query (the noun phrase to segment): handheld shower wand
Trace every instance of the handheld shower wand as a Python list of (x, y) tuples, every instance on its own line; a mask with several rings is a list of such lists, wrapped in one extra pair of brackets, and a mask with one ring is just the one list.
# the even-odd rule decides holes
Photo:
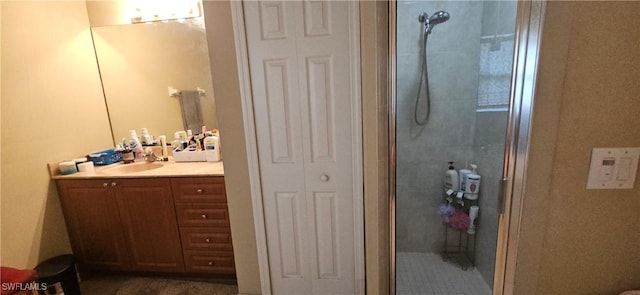
[(419, 22), (424, 23), (425, 28), (425, 32), (426, 34), (430, 34), (432, 30), (435, 26), (439, 24), (447, 21), (450, 17), (449, 13), (445, 11), (439, 11), (428, 17), (428, 13), (424, 12), (419, 15)]
[[(422, 126), (426, 124), (430, 116), (431, 107), (430, 96), (426, 51), (428, 36), (435, 26), (448, 20), (450, 17), (449, 13), (444, 11), (439, 11), (430, 16), (425, 12), (421, 13), (418, 19), (420, 23), (424, 23), (423, 45), (421, 49), (422, 61), (422, 67), (420, 81), (416, 97), (416, 101), (414, 111), (414, 119), (417, 125)], [(423, 79), (424, 79), (427, 104), (426, 114), (422, 120), (418, 119), (418, 108), (420, 100), (420, 96), (422, 87)]]

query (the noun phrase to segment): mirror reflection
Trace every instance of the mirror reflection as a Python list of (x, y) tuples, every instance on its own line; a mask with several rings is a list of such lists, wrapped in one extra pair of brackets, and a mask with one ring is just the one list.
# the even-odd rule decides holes
[(92, 33), (114, 140), (118, 143), (124, 137), (129, 138), (129, 130), (136, 129), (139, 135), (142, 128), (147, 128), (152, 136), (166, 135), (170, 142), (175, 131), (191, 129), (195, 133), (199, 133), (203, 124), (208, 129), (217, 128), (213, 91), (204, 23), (203, 18), (193, 18), (179, 21), (158, 22), (92, 27)]

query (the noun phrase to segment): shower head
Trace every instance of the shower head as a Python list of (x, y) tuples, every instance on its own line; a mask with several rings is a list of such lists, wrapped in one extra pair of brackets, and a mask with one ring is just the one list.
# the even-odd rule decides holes
[(430, 17), (429, 18), (429, 23), (433, 26), (444, 22), (448, 20), (449, 20), (450, 16), (448, 12), (443, 11), (439, 11), (435, 13)]
[(432, 30), (435, 26), (448, 20), (449, 20), (450, 16), (448, 12), (444, 11), (438, 11), (431, 16), (427, 18), (428, 14), (427, 13), (423, 13), (419, 15), (419, 21), (425, 23), (425, 34), (430, 34)]

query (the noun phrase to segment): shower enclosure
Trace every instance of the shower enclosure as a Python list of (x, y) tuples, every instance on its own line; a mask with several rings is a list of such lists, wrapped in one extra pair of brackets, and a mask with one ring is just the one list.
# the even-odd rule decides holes
[[(392, 271), (396, 294), (491, 294), (496, 266), (497, 241), (502, 205), (500, 197), (501, 189), (513, 190), (515, 182), (508, 179), (516, 175), (514, 163), (504, 163), (515, 157), (516, 144), (522, 144), (526, 155), (527, 139), (513, 139), (514, 130), (528, 126), (530, 109), (521, 109), (520, 102), (532, 100), (532, 96), (524, 97), (521, 90), (534, 88), (537, 49), (528, 52), (533, 58), (533, 78), (515, 79), (523, 75), (526, 52), (517, 52), (518, 40), (526, 40), (527, 20), (521, 20), (520, 27), (516, 26), (518, 10), (523, 18), (523, 10), (516, 1), (398, 1), (390, 11), (395, 22), (393, 55), (395, 68), (395, 102), (391, 120), (395, 141), (391, 143), (395, 156), (395, 177), (392, 181), (392, 238)], [(449, 161), (454, 163), (455, 171), (475, 164), (481, 177), (480, 193), (465, 193), (456, 182), (452, 193), (447, 194), (443, 184)], [(462, 240), (468, 262), (441, 255), (447, 244), (455, 244)], [(474, 234), (468, 233), (470, 204), (480, 207)], [(453, 212), (466, 223), (456, 227), (446, 221)], [(449, 208), (445, 215), (440, 209)], [(523, 131), (518, 136), (529, 134)], [(537, 42), (529, 42), (537, 47)]]

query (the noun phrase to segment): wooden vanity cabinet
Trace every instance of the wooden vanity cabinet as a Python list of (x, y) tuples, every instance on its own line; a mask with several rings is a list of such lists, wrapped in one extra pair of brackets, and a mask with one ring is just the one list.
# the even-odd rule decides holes
[(108, 270), (129, 270), (129, 260), (123, 228), (121, 223), (115, 194), (110, 186), (112, 182), (105, 180), (98, 179), (94, 180), (56, 180), (62, 207), (74, 254), (81, 268)]
[(235, 275), (235, 268), (229, 218), (223, 177), (210, 177), (208, 178), (172, 178), (172, 186), (174, 199), (181, 236), (186, 273), (207, 273), (225, 275)]
[(180, 272), (184, 271), (184, 264), (174, 208), (170, 182), (165, 179), (119, 179), (112, 182), (116, 184), (114, 191), (129, 253), (130, 270), (139, 271)]
[(214, 177), (103, 179), (57, 179), (56, 182), (74, 253), (81, 270), (101, 270), (175, 273), (235, 275), (235, 267), (224, 181), (224, 177)]
[(98, 270), (115, 270), (169, 272), (184, 272), (184, 263), (175, 214), (170, 183), (167, 179), (133, 179), (83, 180), (57, 180), (57, 185), (75, 256), (82, 267)]

